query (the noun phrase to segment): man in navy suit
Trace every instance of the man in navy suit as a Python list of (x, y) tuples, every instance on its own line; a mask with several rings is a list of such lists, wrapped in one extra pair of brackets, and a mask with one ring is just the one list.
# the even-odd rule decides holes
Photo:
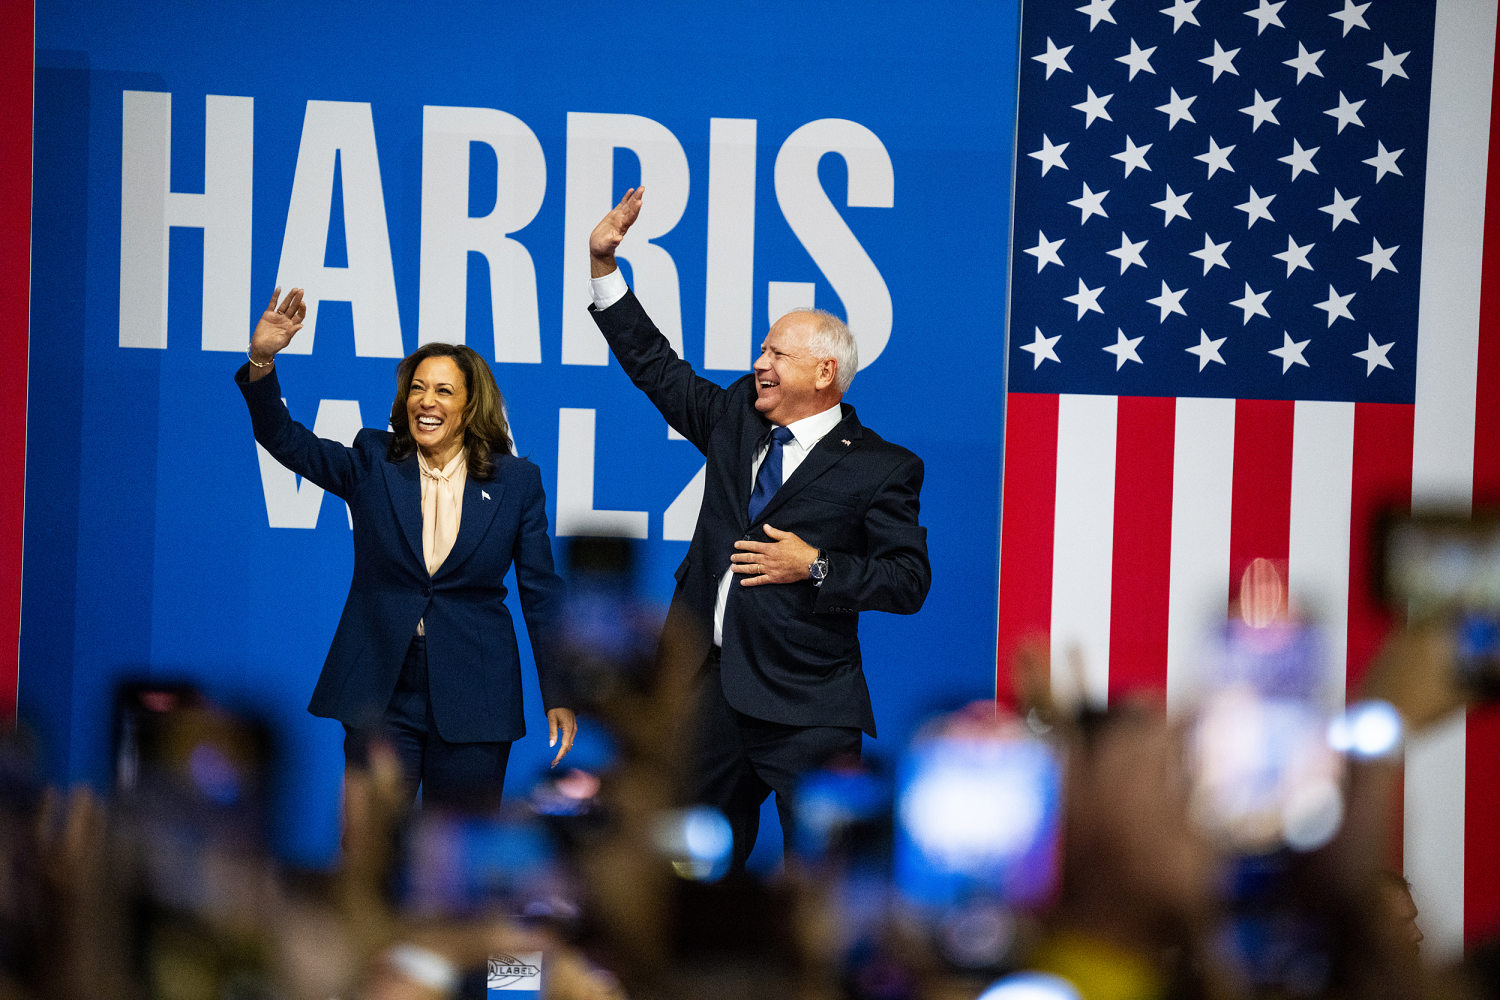
[(733, 867), (742, 868), (755, 842), (761, 802), (774, 791), (786, 841), (791, 832), (793, 796), (798, 779), (810, 770), (860, 752), (863, 733), (876, 734), (857, 633), (858, 614), (869, 609), (909, 614), (919, 611), (931, 584), (925, 530), (917, 521), (924, 465), (916, 455), (861, 426), (853, 408), (841, 402), (859, 364), (854, 341), (843, 321), (817, 310), (794, 311), (774, 322), (751, 372), (725, 388), (697, 375), (654, 326), (616, 268), (615, 251), (640, 212), (644, 190), (633, 188), (590, 234), (593, 316), (622, 367), (668, 421), (708, 458), (704, 494), (692, 541), (680, 568), (661, 643), (662, 669), (696, 674), (694, 751), (690, 764), (691, 799), (721, 808), (734, 830)]

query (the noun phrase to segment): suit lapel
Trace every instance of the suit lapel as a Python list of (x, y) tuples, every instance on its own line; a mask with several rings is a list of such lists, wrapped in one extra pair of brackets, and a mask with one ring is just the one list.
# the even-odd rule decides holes
[(455, 570), (473, 553), (488, 530), (499, 508), (502, 488), (498, 479), (478, 481), (469, 476), (465, 483), (459, 532), (452, 548), (435, 575), (440, 576)]
[(425, 565), (422, 543), (421, 500), (420, 473), (416, 456), (414, 454), (393, 465), (387, 465), (386, 481), (395, 517), (419, 565)]
[(769, 501), (756, 522), (765, 522), (786, 502), (809, 484), (817, 479), (858, 448), (862, 434), (862, 427), (852, 406), (845, 405), (843, 419), (818, 442), (790, 477), (786, 479)]

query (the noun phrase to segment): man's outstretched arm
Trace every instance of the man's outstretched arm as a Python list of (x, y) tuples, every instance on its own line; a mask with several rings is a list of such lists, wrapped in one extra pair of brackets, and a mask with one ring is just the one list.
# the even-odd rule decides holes
[(716, 383), (701, 377), (673, 349), (665, 336), (656, 328), (629, 290), (618, 270), (614, 253), (639, 215), (643, 201), (644, 188), (633, 188), (601, 219), (589, 237), (594, 304), (589, 309), (616, 359), (638, 388), (645, 392), (668, 423), (706, 454), (710, 433), (728, 405), (728, 393)]

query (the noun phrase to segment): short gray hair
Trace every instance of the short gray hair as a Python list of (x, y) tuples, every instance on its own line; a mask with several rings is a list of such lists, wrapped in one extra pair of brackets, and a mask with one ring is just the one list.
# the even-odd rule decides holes
[(855, 338), (844, 321), (832, 313), (819, 309), (809, 309), (805, 312), (815, 317), (815, 326), (808, 339), (808, 347), (811, 353), (818, 358), (832, 358), (837, 362), (836, 387), (841, 394), (847, 392), (857, 372), (859, 364), (857, 344)]

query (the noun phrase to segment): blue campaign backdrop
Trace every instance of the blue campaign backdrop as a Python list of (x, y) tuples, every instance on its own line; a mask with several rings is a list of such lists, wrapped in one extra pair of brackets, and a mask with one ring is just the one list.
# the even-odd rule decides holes
[[(680, 331), (686, 357), (721, 383), (744, 371), (773, 316), (808, 299), (850, 317), (867, 362), (848, 396), (866, 424), (922, 455), (934, 585), (916, 618), (866, 614), (861, 632), (881, 736), (867, 750), (889, 761), (931, 711), (993, 693), (1003, 351), (1017, 24), (1016, 3), (842, 4), (404, 4), (391, 1), (192, 5), (38, 0), (31, 346), (20, 704), (54, 780), (109, 784), (113, 692), (123, 679), (186, 680), (273, 723), (284, 762), (275, 836), (287, 857), (317, 865), (335, 850), (342, 730), (304, 711), (348, 587), (352, 557), (344, 505), (260, 463), (233, 375), (250, 327), (278, 280), (305, 286), (320, 303), (315, 323), (278, 365), (292, 416), (332, 437), (387, 422), (396, 360), (426, 339), (465, 340), (493, 362), (521, 452), (541, 467), (560, 565), (572, 535), (607, 530), (640, 536), (644, 599), (663, 608), (685, 541), (698, 454), (666, 426), (590, 335), (581, 235), (629, 185), (647, 183), (649, 213), (621, 254), (649, 311)], [(546, 765), (545, 727), (532, 676), (527, 688), (529, 737), (516, 745), (508, 787), (523, 790)]]

